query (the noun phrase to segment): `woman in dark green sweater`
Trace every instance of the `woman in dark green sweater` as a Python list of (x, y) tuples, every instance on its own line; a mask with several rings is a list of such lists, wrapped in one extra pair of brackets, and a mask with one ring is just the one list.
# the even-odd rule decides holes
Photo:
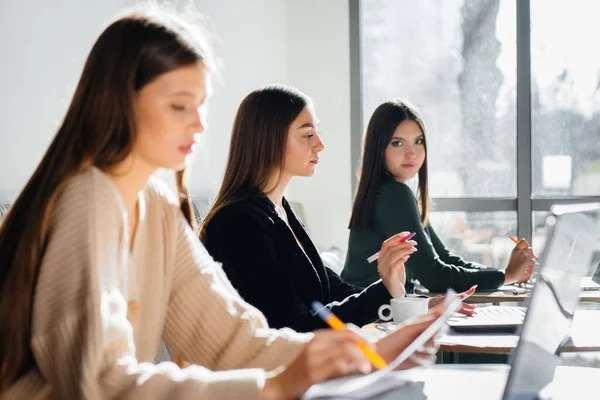
[[(351, 216), (348, 252), (342, 276), (343, 280), (358, 286), (366, 286), (379, 279), (376, 265), (368, 263), (367, 258), (378, 250), (385, 239), (401, 231), (416, 232), (414, 239), (419, 245), (418, 251), (412, 255), (406, 263), (406, 292), (414, 291), (411, 281), (415, 279), (432, 292), (441, 292), (451, 288), (458, 291), (463, 291), (477, 284), (479, 289), (494, 289), (504, 284), (527, 281), (533, 266), (529, 257), (533, 255), (526, 240), (521, 240), (512, 251), (506, 270), (502, 271), (464, 260), (458, 256), (451, 254), (438, 237), (428, 221), (429, 204), (427, 172), (427, 152), (424, 123), (418, 111), (406, 102), (397, 100), (383, 103), (375, 110), (368, 124), (365, 140), (361, 174)], [(419, 184), (418, 199), (404, 182), (418, 175)]]

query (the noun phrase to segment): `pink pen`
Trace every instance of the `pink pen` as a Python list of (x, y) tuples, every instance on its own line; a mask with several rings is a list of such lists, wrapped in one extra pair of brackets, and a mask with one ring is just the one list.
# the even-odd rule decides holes
[[(373, 256), (368, 257), (367, 261), (370, 263), (374, 262), (375, 261), (379, 258), (380, 254), (380, 252), (378, 252), (372, 255)], [(399, 243), (405, 242), (413, 238), (416, 234), (417, 233), (413, 232), (404, 237)]]

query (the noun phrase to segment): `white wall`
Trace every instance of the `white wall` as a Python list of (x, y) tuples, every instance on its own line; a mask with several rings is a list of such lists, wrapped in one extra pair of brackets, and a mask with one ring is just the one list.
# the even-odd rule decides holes
[(205, 197), (219, 188), (226, 161), (233, 119), (240, 103), (247, 94), (258, 87), (271, 83), (285, 82), (287, 74), (286, 43), (286, 2), (279, 0), (254, 0), (250, 1), (234, 0), (196, 0), (195, 4), (200, 11), (208, 17), (207, 26), (218, 37), (214, 47), (222, 63), (219, 80), (214, 82), (214, 96), (210, 99), (209, 108), (208, 124), (201, 148), (197, 155), (192, 172), (191, 191), (193, 196)]
[(349, 221), (352, 201), (350, 147), (350, 102), (349, 31), (348, 0), (288, 0), (287, 5), (288, 83), (296, 86), (310, 96), (315, 102), (315, 108), (326, 147), (322, 154), (316, 175), (311, 178), (295, 178), (289, 188), (288, 197), (303, 204), (306, 212), (306, 221), (312, 237), (322, 251), (333, 245), (346, 249), (348, 234), (347, 226)]
[[(222, 61), (221, 78), (214, 83), (214, 94), (209, 103), (208, 128), (191, 174), (191, 192), (194, 197), (206, 197), (219, 186), (226, 160), (232, 123), (237, 108), (243, 97), (255, 88), (270, 83), (285, 83), (295, 85), (314, 99), (326, 146), (316, 176), (310, 179), (298, 178), (293, 181), (287, 194), (290, 199), (304, 203), (307, 224), (316, 243), (322, 250), (332, 245), (345, 248), (347, 244), (347, 224), (350, 213), (350, 187), (348, 10), (346, 0), (195, 0), (196, 6), (207, 18), (207, 27), (217, 35), (216, 52)], [(0, 204), (14, 199), (39, 161), (60, 123), (86, 57), (95, 39), (110, 18), (124, 7), (134, 4), (134, 0), (2, 0), (0, 11), (0, 89)]]
[(205, 196), (219, 186), (227, 155), (231, 127), (235, 112), (243, 97), (256, 88), (268, 83), (284, 83), (296, 86), (314, 99), (317, 115), (320, 120), (326, 146), (316, 175), (311, 178), (294, 178), (285, 196), (304, 205), (305, 221), (317, 246), (322, 250), (334, 245), (346, 249), (348, 233), (347, 226), (351, 209), (350, 148), (350, 102), (348, 1), (344, 0), (266, 0), (247, 2), (231, 0), (223, 1), (198, 1), (196, 6), (210, 17), (211, 29), (221, 38), (216, 50), (223, 60), (222, 82), (217, 82), (209, 110), (209, 125), (204, 139), (208, 145), (199, 152), (192, 175), (192, 195)]
[(0, 10), (0, 107), (0, 202), (4, 203), (15, 198), (37, 165), (58, 128), (78, 79), (86, 57), (94, 41), (110, 18), (123, 8), (133, 4), (133, 0), (105, 0), (101, 1), (87, 0), (1, 0)]
[[(0, 202), (8, 202), (16, 197), (44, 153), (62, 119), (89, 50), (108, 20), (123, 8), (134, 4), (134, 0), (53, 0), (3, 0), (0, 10), (0, 53), (3, 61), (0, 65), (0, 141)], [(214, 82), (215, 94), (210, 103), (209, 128), (204, 138), (205, 149), (199, 152), (192, 174), (192, 195), (207, 196), (211, 190), (218, 186), (227, 155), (231, 126), (236, 109), (243, 97), (258, 86), (286, 80), (285, 1), (273, 0), (255, 0), (251, 2), (236, 0), (196, 0), (197, 7), (207, 18), (207, 26), (217, 35), (216, 50), (223, 63), (220, 80)]]

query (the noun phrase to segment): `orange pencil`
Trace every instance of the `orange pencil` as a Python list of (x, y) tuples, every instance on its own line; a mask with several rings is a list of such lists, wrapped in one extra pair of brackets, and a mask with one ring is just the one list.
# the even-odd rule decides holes
[[(341, 330), (345, 329), (344, 323), (327, 308), (318, 301), (314, 301), (312, 304), (313, 309), (319, 317), (323, 319), (333, 330)], [(358, 342), (356, 345), (365, 355), (374, 366), (378, 369), (386, 368), (387, 364), (382, 357), (363, 343)]]
[[(508, 238), (516, 244), (520, 243), (519, 242), (517, 239), (511, 236), (508, 236)], [(538, 260), (537, 256), (533, 255), (533, 261), (537, 261)], [(524, 247), (522, 247), (523, 250), (527, 248), (525, 245)]]

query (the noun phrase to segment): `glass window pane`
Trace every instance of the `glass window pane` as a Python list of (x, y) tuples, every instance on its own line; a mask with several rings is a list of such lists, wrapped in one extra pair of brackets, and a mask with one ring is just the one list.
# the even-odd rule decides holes
[(514, 244), (508, 239), (508, 235), (517, 235), (517, 217), (516, 212), (432, 212), (430, 218), (431, 225), (445, 245), (454, 253), (469, 261), (475, 261), (488, 266), (503, 268), (507, 265), (509, 256)]
[(383, 101), (399, 97), (408, 99), (422, 110), (428, 131), (428, 159), (430, 171), (430, 196), (435, 197), (516, 197), (516, 14), (515, 1), (461, 1), (370, 0), (361, 2), (361, 59), (363, 119), (365, 128), (372, 112)]
[(597, 22), (596, 3), (585, 0), (531, 0), (532, 117), (533, 181), (533, 195), (600, 195), (600, 52), (594, 50), (597, 46), (597, 38), (600, 34), (600, 26)]

